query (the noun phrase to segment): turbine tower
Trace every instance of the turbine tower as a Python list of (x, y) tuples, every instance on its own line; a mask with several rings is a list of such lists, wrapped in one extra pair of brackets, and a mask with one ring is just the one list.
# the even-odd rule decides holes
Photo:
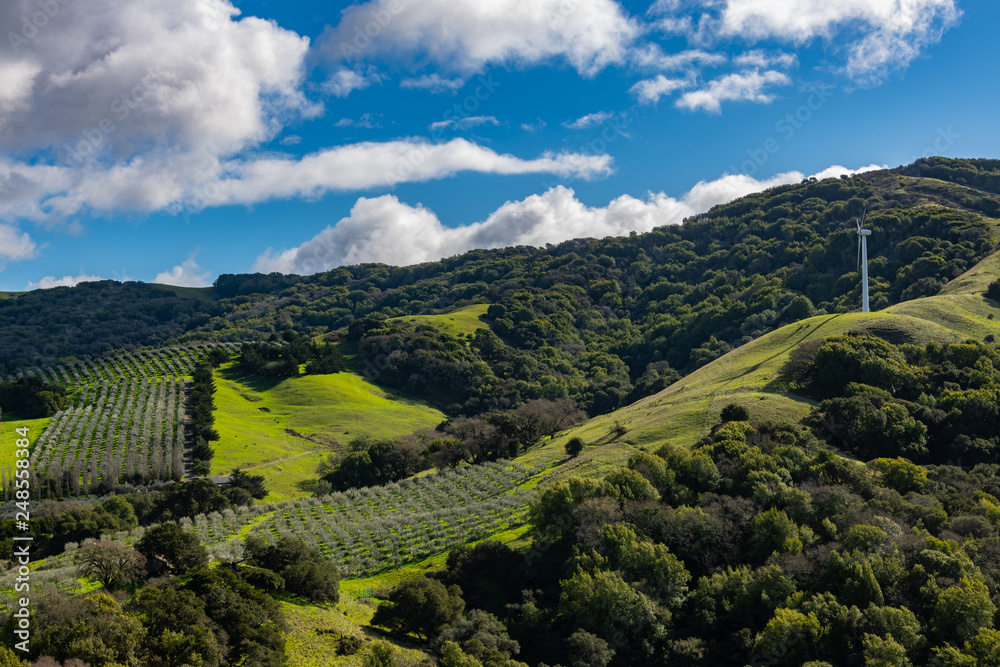
[(866, 207), (862, 217), (857, 223), (858, 247), (859, 267), (860, 265), (862, 276), (862, 312), (866, 313), (870, 312), (869, 305), (869, 291), (868, 280), (867, 257), (867, 237), (871, 235), (871, 229), (863, 229), (866, 213)]

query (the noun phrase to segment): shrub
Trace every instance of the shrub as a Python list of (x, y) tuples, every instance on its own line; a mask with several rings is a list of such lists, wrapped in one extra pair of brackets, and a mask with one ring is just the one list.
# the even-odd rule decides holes
[(581, 453), (584, 447), (584, 443), (582, 439), (578, 437), (573, 437), (565, 444), (565, 450), (568, 456), (575, 458)]
[(994, 300), (1000, 301), (1000, 279), (991, 282), (986, 291), (986, 296)]
[(750, 421), (750, 414), (746, 407), (734, 403), (730, 403), (723, 408), (720, 415), (721, 422), (742, 421)]

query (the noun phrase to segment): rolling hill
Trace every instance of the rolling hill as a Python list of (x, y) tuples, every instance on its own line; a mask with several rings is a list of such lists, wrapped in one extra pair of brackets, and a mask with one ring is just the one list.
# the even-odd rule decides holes
[(856, 331), (881, 337), (895, 343), (908, 342), (922, 346), (931, 341), (946, 343), (971, 339), (981, 341), (990, 336), (1000, 336), (1000, 304), (984, 297), (986, 286), (1000, 277), (1000, 252), (995, 252), (944, 286), (939, 295), (912, 300), (870, 314), (852, 313), (816, 316), (784, 326), (722, 356), (663, 390), (609, 414), (598, 416), (564, 433), (550, 443), (522, 457), (526, 463), (551, 465), (564, 459), (563, 447), (568, 438), (579, 437), (591, 445), (572, 466), (574, 475), (600, 475), (610, 465), (623, 465), (631, 454), (641, 450), (651, 450), (667, 440), (690, 448), (718, 422), (721, 409), (732, 402), (746, 408), (755, 420), (797, 420), (807, 415), (815, 403), (807, 398), (782, 391), (778, 375), (791, 350), (805, 342)]

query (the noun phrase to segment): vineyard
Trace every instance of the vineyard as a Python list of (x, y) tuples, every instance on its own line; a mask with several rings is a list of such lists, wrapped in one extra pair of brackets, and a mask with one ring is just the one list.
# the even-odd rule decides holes
[[(181, 519), (178, 525), (197, 534), (219, 559), (229, 559), (240, 556), (233, 540), (250, 533), (272, 543), (285, 535), (297, 538), (339, 564), (344, 576), (366, 576), (445, 552), (457, 545), (477, 540), (524, 523), (531, 492), (518, 487), (536, 473), (532, 469), (507, 460), (445, 471), (378, 487), (367, 487), (321, 497), (281, 503), (263, 503)], [(145, 531), (142, 527), (102, 537), (122, 542), (136, 541)], [(71, 552), (77, 545), (72, 544), (66, 546)]]
[[(5, 379), (10, 382), (32, 374), (48, 384), (64, 386), (69, 392), (67, 409), (56, 414), (33, 446), (29, 468), (34, 478), (30, 487), (41, 497), (50, 498), (85, 495), (100, 487), (108, 488), (120, 482), (143, 483), (151, 481), (183, 478), (185, 449), (185, 380), (213, 347), (232, 348), (235, 344), (210, 344), (165, 348), (120, 355), (97, 362), (78, 360), (75, 364), (22, 371)], [(0, 476), (5, 499), (9, 499), (11, 473), (5, 470)]]

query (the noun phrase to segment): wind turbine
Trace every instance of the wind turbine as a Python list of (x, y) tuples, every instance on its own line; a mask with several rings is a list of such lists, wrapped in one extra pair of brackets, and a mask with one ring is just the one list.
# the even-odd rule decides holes
[(870, 312), (869, 305), (869, 291), (868, 280), (867, 257), (867, 237), (871, 235), (871, 229), (863, 229), (866, 213), (866, 206), (862, 218), (857, 222), (858, 250), (859, 267), (861, 268), (862, 276), (862, 312), (866, 313)]

